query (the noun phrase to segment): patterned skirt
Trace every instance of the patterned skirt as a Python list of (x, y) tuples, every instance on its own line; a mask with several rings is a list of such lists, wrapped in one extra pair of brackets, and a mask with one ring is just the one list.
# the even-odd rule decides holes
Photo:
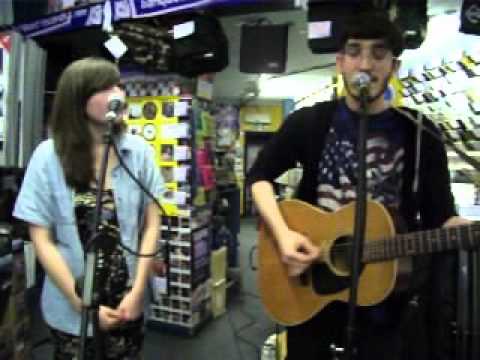
[[(106, 332), (102, 332), (103, 340), (103, 358), (110, 360), (142, 360), (142, 347), (144, 338), (143, 321), (143, 316), (139, 319), (128, 323), (116, 329)], [(54, 349), (54, 360), (76, 360), (80, 343), (80, 337), (76, 336), (54, 329), (50, 327)], [(95, 341), (91, 338), (87, 339), (85, 358), (91, 360), (95, 359)]]

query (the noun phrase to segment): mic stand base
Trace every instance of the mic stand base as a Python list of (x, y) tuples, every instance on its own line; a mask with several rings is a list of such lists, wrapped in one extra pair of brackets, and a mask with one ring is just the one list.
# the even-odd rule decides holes
[(337, 356), (339, 355), (343, 355), (345, 352), (345, 348), (337, 347), (334, 342), (330, 346), (330, 351), (332, 355), (332, 360), (339, 360), (341, 359)]

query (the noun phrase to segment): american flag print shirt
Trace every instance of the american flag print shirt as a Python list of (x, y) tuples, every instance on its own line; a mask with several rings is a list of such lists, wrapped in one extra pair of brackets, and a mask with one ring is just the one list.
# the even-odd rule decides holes
[[(356, 190), (358, 166), (358, 159), (356, 147), (356, 124), (352, 123), (359, 121), (351, 116), (340, 116), (335, 118), (328, 134), (319, 165), (317, 193), (318, 194), (317, 203), (319, 207), (327, 211), (335, 211), (340, 207), (356, 199)], [(404, 150), (401, 144), (401, 128), (395, 128), (395, 124), (390, 123), (388, 116), (376, 116), (369, 124), (369, 128), (367, 140), (367, 186), (368, 198), (379, 202), (390, 209), (398, 209), (400, 201), (400, 196), (402, 185), (402, 175), (404, 164)], [(351, 122), (345, 125), (345, 121)]]

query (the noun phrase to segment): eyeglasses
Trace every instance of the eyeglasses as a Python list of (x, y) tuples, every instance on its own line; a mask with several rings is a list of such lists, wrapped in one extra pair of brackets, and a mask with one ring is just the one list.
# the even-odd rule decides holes
[(367, 55), (371, 58), (376, 61), (381, 61), (386, 59), (391, 52), (391, 50), (383, 43), (375, 43), (370, 46), (363, 46), (359, 43), (347, 43), (344, 48), (343, 51), (346, 55), (353, 58), (357, 58), (361, 56), (365, 56)]

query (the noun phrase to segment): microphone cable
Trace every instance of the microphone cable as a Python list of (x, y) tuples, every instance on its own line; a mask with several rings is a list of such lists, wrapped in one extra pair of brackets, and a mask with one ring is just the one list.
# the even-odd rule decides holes
[[(122, 166), (129, 176), (148, 197), (152, 199), (159, 208), (162, 214), (167, 217), (167, 232), (171, 232), (171, 222), (169, 217), (168, 217), (165, 209), (152, 193), (138, 180), (125, 163), (114, 141), (112, 141), (112, 146), (121, 166)], [(165, 239), (165, 244), (163, 248), (160, 246), (158, 250), (153, 253), (147, 254), (143, 254), (139, 252), (135, 251), (131, 249), (120, 241), (119, 242), (120, 247), (132, 255), (139, 257), (155, 257), (163, 252), (164, 254), (164, 260), (168, 265), (169, 239), (168, 235)]]
[[(403, 115), (412, 122), (423, 131), (429, 134), (438, 141), (447, 147), (455, 151), (461, 159), (470, 165), (475, 169), (480, 169), (480, 162), (470, 156), (456, 145), (454, 142), (440, 132), (439, 133), (440, 129), (436, 128), (436, 130), (431, 129), (423, 124), (423, 121), (419, 122), (409, 111), (402, 108), (396, 107), (392, 107), (393, 110)], [(427, 118), (423, 113), (421, 117)]]

